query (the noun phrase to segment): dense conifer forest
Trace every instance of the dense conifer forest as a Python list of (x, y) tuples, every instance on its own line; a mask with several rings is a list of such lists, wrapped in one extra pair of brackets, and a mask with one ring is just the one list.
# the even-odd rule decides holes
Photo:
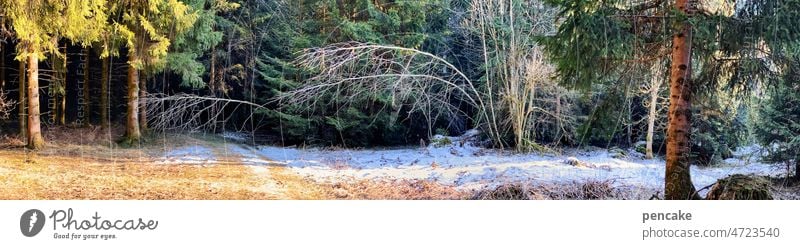
[[(49, 199), (57, 189), (69, 188), (66, 198), (107, 199), (682, 199), (798, 199), (800, 172), (800, 0), (328, 0), (3, 0), (0, 4), (0, 170), (1, 199)], [(37, 187), (23, 189), (21, 183), (34, 181)]]

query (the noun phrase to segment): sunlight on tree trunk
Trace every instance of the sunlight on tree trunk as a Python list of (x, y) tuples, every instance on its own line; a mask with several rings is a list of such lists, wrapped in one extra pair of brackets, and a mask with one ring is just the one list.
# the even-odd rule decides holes
[(127, 109), (126, 132), (126, 142), (132, 144), (136, 143), (140, 140), (141, 136), (138, 118), (139, 114), (139, 70), (132, 64), (135, 60), (133, 55), (129, 55), (128, 76), (128, 90)]
[(653, 151), (653, 143), (655, 128), (655, 122), (657, 118), (658, 114), (658, 105), (659, 91), (661, 87), (662, 81), (663, 66), (661, 60), (657, 60), (653, 65), (651, 69), (651, 83), (648, 90), (650, 95), (649, 103), (648, 124), (646, 138), (646, 159), (650, 159), (654, 158)]
[(140, 130), (146, 132), (148, 128), (147, 123), (147, 111), (146, 113), (147, 107), (146, 99), (147, 93), (147, 77), (145, 76), (140, 78), (144, 78), (144, 82), (141, 84), (139, 94), (139, 122)]
[(5, 90), (6, 80), (6, 48), (7, 50), (5, 43), (0, 43), (0, 91), (1, 91)]
[[(669, 122), (667, 134), (667, 148), (665, 182), (665, 198), (675, 200), (700, 199), (691, 180), (690, 173), (690, 147), (692, 84), (691, 74), (692, 34), (692, 26), (685, 21), (681, 24), (680, 31), (673, 36), (672, 64), (670, 78), (670, 99)], [(677, 8), (685, 13), (690, 13), (688, 0), (679, 0), (675, 3)]]
[(27, 92), (26, 83), (26, 74), (27, 66), (26, 62), (20, 61), (19, 64), (19, 76), (18, 80), (19, 84), (19, 104), (18, 108), (19, 114), (19, 118), (20, 138), (23, 139), (23, 138), (27, 140), (27, 109), (26, 90)]
[(27, 70), (28, 74), (27, 90), (28, 92), (28, 114), (27, 139), (28, 147), (35, 150), (40, 149), (44, 146), (44, 141), (41, 132), (40, 118), (39, 97), (38, 72), (38, 55), (35, 53), (30, 53), (27, 59), (28, 66)]

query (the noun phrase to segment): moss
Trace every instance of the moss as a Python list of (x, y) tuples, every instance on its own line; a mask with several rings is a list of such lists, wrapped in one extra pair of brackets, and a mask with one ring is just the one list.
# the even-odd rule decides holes
[(453, 143), (450, 139), (449, 137), (437, 135), (438, 136), (433, 136), (435, 137), (431, 139), (431, 143), (433, 146), (437, 148), (447, 146), (452, 144)]
[(773, 198), (771, 191), (771, 183), (767, 178), (759, 176), (735, 174), (719, 180), (714, 184), (708, 194), (706, 199), (713, 200), (772, 200)]

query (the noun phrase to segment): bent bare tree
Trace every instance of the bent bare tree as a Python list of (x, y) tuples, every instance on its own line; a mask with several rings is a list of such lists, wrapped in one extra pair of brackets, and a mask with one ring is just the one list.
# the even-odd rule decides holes
[[(219, 122), (225, 123), (229, 121), (234, 115), (229, 114), (235, 112), (242, 106), (248, 106), (253, 107), (253, 110), (267, 110), (265, 106), (246, 101), (188, 94), (184, 94), (168, 95), (156, 93), (157, 94), (148, 94), (142, 97), (146, 114), (149, 118), (147, 119), (149, 128), (155, 131), (177, 131), (190, 132), (206, 130), (214, 130)], [(246, 123), (253, 118), (254, 113), (250, 111), (249, 116), (241, 123)]]
[(414, 49), (394, 46), (350, 42), (330, 45), (325, 47), (306, 50), (297, 60), (300, 65), (311, 69), (320, 70), (316, 76), (308, 80), (298, 89), (278, 95), (274, 100), (286, 105), (318, 106), (321, 96), (332, 94), (349, 105), (353, 105), (362, 100), (379, 97), (388, 98), (391, 105), (385, 107), (398, 114), (403, 107), (407, 108), (409, 113), (422, 113), (428, 123), (429, 135), (433, 136), (432, 123), (440, 117), (467, 116), (455, 103), (462, 101), (475, 108), (478, 112), (476, 124), (488, 123), (485, 128), (492, 141), (499, 141), (500, 134), (495, 125), (483, 121), (489, 120), (489, 106), (485, 104), (482, 95), (469, 78), (453, 65), (442, 58), (432, 54)]

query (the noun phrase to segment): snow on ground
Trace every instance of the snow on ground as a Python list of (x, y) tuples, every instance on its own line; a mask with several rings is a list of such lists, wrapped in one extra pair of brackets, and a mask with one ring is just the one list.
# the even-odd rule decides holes
[[(378, 179), (382, 178), (405, 179), (427, 179), (466, 188), (477, 187), (511, 181), (529, 180), (550, 183), (592, 180), (604, 181), (613, 180), (617, 185), (648, 189), (662, 189), (664, 184), (664, 161), (659, 159), (645, 160), (636, 152), (626, 151), (627, 157), (615, 158), (616, 153), (603, 149), (596, 149), (588, 151), (575, 150), (566, 152), (562, 155), (518, 154), (475, 147), (468, 144), (463, 145), (455, 144), (438, 147), (389, 149), (385, 150), (338, 150), (304, 149), (265, 146), (259, 148), (258, 153), (287, 166), (302, 175), (321, 180), (333, 181), (339, 179), (355, 178)], [(737, 157), (726, 160), (723, 167), (701, 167), (693, 166), (691, 172), (694, 183), (698, 189), (713, 184), (716, 180), (732, 174), (753, 174), (777, 176), (786, 173), (778, 167), (756, 162), (757, 157), (747, 158), (753, 152), (753, 148), (747, 147), (736, 153)], [(571, 165), (569, 161), (574, 159), (578, 161), (577, 166)], [(450, 138), (455, 142), (459, 138)]]
[(209, 148), (203, 146), (195, 145), (193, 146), (188, 146), (171, 149), (164, 153), (160, 160), (156, 162), (156, 164), (197, 165), (211, 165), (217, 163), (217, 161), (213, 154), (213, 151)]
[[(267, 146), (253, 147), (230, 143), (224, 147), (225, 156), (234, 156), (257, 172), (266, 170), (260, 166), (282, 165), (303, 176), (322, 181), (338, 181), (354, 179), (420, 179), (433, 180), (441, 183), (469, 189), (508, 182), (529, 181), (544, 183), (567, 183), (575, 181), (613, 181), (616, 185), (645, 190), (662, 189), (664, 184), (664, 161), (660, 159), (644, 160), (639, 152), (625, 151), (625, 156), (619, 157), (619, 151), (596, 148), (589, 150), (568, 150), (559, 155), (551, 155), (532, 153), (522, 154), (473, 146), (469, 141), (475, 134), (459, 137), (436, 137), (434, 141), (440, 141), (426, 147), (362, 150), (344, 149), (332, 150), (316, 148), (307, 149)], [(761, 152), (759, 146), (746, 146), (734, 153), (734, 157), (727, 159), (717, 167), (703, 167), (693, 166), (691, 170), (692, 180), (698, 189), (711, 185), (717, 180), (732, 174), (751, 174), (780, 176), (786, 173), (782, 167), (757, 162)], [(159, 164), (210, 165), (217, 162), (212, 149), (204, 146), (197, 145), (175, 148), (166, 152)]]

